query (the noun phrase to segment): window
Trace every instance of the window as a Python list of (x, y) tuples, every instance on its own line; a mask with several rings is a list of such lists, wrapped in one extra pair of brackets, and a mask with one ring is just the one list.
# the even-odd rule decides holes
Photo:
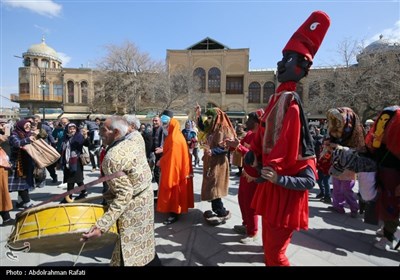
[(212, 67), (208, 72), (208, 89), (210, 93), (219, 93), (220, 91), (221, 77), (221, 73), (219, 69), (215, 67)]
[(44, 68), (49, 68), (49, 61), (45, 59), (42, 59), (41, 62), (41, 67)]
[(88, 83), (86, 81), (82, 81), (84, 82), (81, 82), (81, 91), (82, 103), (87, 104), (88, 102)]
[(54, 96), (61, 97), (62, 97), (62, 93), (63, 91), (61, 83), (60, 85), (54, 84), (53, 87)]
[(275, 84), (272, 82), (267, 82), (264, 84), (263, 91), (263, 103), (267, 103), (269, 102), (269, 98), (275, 93)]
[(261, 89), (261, 87), (259, 83), (257, 82), (251, 82), (249, 86), (249, 91), (248, 102), (251, 103), (260, 103)]
[(20, 83), (20, 92), (21, 94), (25, 94), (29, 93), (29, 83)]
[(226, 86), (226, 94), (243, 94), (243, 77), (227, 77)]
[(202, 68), (196, 68), (193, 73), (193, 76), (195, 84), (199, 86), (195, 88), (197, 89), (197, 90), (203, 93), (205, 93), (206, 85), (206, 74), (204, 69)]
[(72, 81), (68, 81), (67, 83), (68, 97), (68, 103), (74, 103), (74, 83)]

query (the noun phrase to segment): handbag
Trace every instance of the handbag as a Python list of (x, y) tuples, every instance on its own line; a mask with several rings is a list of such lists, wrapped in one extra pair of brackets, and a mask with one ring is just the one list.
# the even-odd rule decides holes
[(82, 165), (84, 166), (90, 163), (91, 161), (90, 162), (90, 157), (88, 153), (85, 150), (84, 152), (80, 154), (80, 157), (79, 155)]
[(25, 150), (32, 158), (36, 164), (37, 167), (42, 168), (46, 167), (56, 162), (60, 158), (60, 154), (57, 151), (57, 150), (47, 143), (42, 139), (37, 139), (30, 144), (24, 145), (26, 146), (21, 147), (21, 149)]

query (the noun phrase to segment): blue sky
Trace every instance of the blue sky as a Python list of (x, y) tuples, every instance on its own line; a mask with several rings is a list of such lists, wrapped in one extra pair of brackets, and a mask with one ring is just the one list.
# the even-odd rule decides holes
[(329, 66), (343, 62), (337, 52), (339, 43), (346, 39), (363, 41), (367, 44), (377, 39), (381, 33), (387, 39), (400, 41), (400, 0), (353, 1), (349, 0), (337, 1), (314, 1), (286, 0), (274, 1), (203, 1), (199, 0), (187, 1), (146, 1), (118, 0), (103, 1), (45, 0), (40, 1), (20, 0), (0, 0), (0, 64), (0, 107), (18, 106), (6, 99), (11, 93), (18, 93), (18, 67), (22, 66), (22, 61), (13, 55), (21, 56), (31, 45), (40, 43), (44, 34), (47, 45), (55, 49), (63, 59), (63, 67), (94, 67), (97, 61), (105, 55), (104, 46), (108, 44), (120, 45), (127, 40), (134, 42), (142, 52), (147, 52), (155, 60), (165, 60), (167, 49), (184, 49), (200, 41), (206, 37), (210, 37), (231, 48), (250, 48), (250, 69), (275, 69), (283, 48), (293, 33), (314, 10), (322, 10), (331, 17), (331, 25), (319, 50), (314, 59), (314, 66)]

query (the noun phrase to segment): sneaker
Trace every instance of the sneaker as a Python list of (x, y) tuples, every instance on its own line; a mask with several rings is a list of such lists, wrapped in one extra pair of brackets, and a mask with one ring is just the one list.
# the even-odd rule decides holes
[(393, 242), (390, 242), (386, 237), (382, 237), (379, 241), (374, 244), (374, 248), (375, 247), (382, 250), (389, 251), (394, 251), (398, 244), (396, 243), (398, 242), (397, 240), (393, 240)]
[(21, 202), (17, 202), (16, 204), (16, 208), (21, 208), (26, 209), (32, 207), (33, 205), (32, 201), (30, 201), (25, 203)]
[(317, 194), (315, 198), (318, 199), (325, 197), (324, 196), (324, 195), (321, 191), (318, 195)]
[(87, 197), (87, 192), (82, 193), (82, 191), (77, 198), (74, 200), (77, 200), (82, 199)]
[(228, 210), (226, 210), (226, 214), (223, 216), (219, 216), (217, 217), (224, 219), (222, 220), (227, 220), (231, 218), (231, 212)]
[(319, 200), (324, 203), (331, 204), (332, 202), (332, 201), (331, 197), (324, 197)]
[(384, 230), (382, 225), (377, 231), (376, 229), (376, 235), (379, 237), (383, 237), (384, 235)]
[(11, 225), (15, 223), (15, 220), (11, 218), (8, 219), (4, 221), (3, 221), (2, 225), (4, 226)]
[(245, 225), (235, 225), (233, 228), (233, 230), (237, 233), (242, 234), (246, 234), (247, 230)]
[(95, 172), (96, 170), (96, 168), (92, 168), (91, 172)]
[(171, 216), (167, 218), (163, 223), (165, 225), (169, 225), (176, 222), (177, 220), (178, 222), (178, 216)]
[(248, 236), (242, 239), (240, 239), (240, 243), (245, 244), (253, 243), (254, 242), (258, 240), (258, 236), (256, 235), (252, 236)]

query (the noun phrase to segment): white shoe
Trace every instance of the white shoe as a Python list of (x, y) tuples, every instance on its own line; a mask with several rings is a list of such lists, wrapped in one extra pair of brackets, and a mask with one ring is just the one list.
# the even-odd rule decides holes
[(254, 242), (258, 240), (258, 239), (257, 235), (253, 236), (248, 236), (242, 239), (240, 239), (240, 243), (245, 244), (249, 244)]
[(396, 235), (394, 239), (391, 243), (386, 237), (382, 237), (378, 242), (374, 244), (375, 247), (379, 249), (392, 252), (396, 252), (399, 247), (397, 246), (400, 241), (396, 239)]
[(390, 251), (390, 250), (392, 246), (391, 242), (385, 237), (382, 237), (379, 241), (374, 244), (374, 248), (375, 247), (382, 250), (389, 251)]
[(383, 237), (384, 233), (383, 226), (382, 226), (377, 230), (376, 231), (376, 235), (380, 237)]

